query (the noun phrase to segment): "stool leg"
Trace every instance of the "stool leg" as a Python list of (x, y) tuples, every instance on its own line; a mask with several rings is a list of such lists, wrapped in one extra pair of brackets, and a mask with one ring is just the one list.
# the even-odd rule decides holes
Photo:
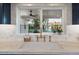
[(27, 38), (24, 37), (24, 42), (26, 42)]
[(31, 41), (31, 37), (29, 37), (29, 43)]
[(49, 36), (49, 42), (51, 42), (51, 36)]
[(46, 42), (45, 37), (44, 35), (44, 42)]
[(37, 37), (37, 43), (39, 40), (37, 35)]

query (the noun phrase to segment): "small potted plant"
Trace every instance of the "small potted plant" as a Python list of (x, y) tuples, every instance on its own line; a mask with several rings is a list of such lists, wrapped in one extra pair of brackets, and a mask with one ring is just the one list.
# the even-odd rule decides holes
[(52, 26), (52, 32), (55, 33), (56, 33), (56, 26), (52, 24), (51, 28)]
[(62, 26), (59, 26), (57, 29), (58, 34), (61, 34), (63, 31)]
[(52, 29), (53, 33), (56, 33), (61, 34), (63, 32), (62, 25), (60, 24), (55, 24), (53, 25), (52, 23)]

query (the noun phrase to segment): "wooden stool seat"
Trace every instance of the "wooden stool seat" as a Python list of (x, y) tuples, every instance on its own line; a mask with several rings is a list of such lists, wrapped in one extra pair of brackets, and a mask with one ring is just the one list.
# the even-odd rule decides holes
[(31, 42), (31, 37), (30, 36), (28, 37), (24, 37), (24, 42)]

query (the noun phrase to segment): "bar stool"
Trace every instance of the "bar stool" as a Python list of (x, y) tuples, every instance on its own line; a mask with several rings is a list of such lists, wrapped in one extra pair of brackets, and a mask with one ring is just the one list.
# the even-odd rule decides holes
[(38, 34), (37, 36), (37, 42), (39, 42), (39, 38), (43, 39), (44, 42), (46, 42), (45, 35), (39, 36)]
[(28, 37), (24, 37), (24, 42), (31, 42), (31, 37), (29, 35)]

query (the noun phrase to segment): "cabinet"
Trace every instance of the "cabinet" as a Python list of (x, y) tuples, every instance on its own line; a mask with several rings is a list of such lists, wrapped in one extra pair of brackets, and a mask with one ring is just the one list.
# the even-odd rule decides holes
[(11, 13), (10, 15), (11, 9), (11, 4), (9, 3), (1, 3), (0, 6), (0, 24), (11, 24)]
[(0, 24), (2, 24), (2, 21), (3, 17), (2, 19), (3, 12), (2, 14), (3, 10), (2, 4), (0, 4)]
[(72, 3), (72, 24), (79, 24), (79, 3)]

